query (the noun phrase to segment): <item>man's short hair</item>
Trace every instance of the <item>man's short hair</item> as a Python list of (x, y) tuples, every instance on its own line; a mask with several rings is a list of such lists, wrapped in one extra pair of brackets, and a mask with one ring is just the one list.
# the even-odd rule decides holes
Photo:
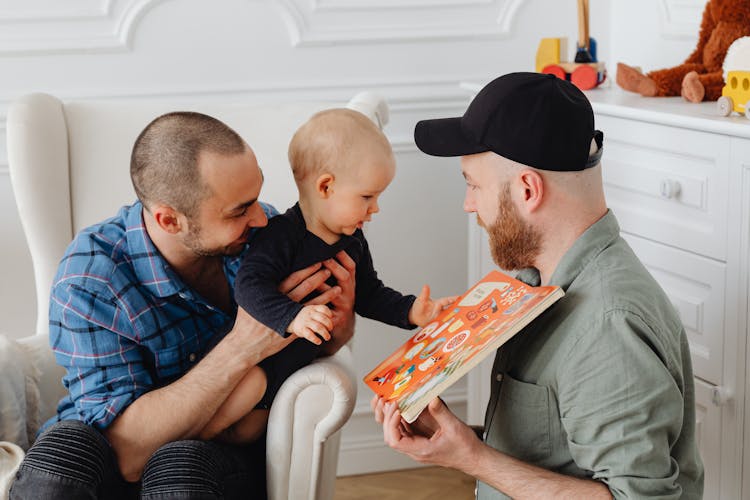
[(139, 199), (148, 210), (155, 203), (163, 203), (184, 214), (189, 217), (195, 216), (202, 200), (209, 194), (208, 187), (203, 183), (198, 166), (199, 155), (204, 152), (232, 156), (244, 153), (248, 146), (238, 134), (224, 123), (210, 116), (195, 112), (171, 112), (158, 117), (148, 124), (136, 140), (132, 151), (130, 171), (132, 183)]
[(344, 108), (335, 108), (316, 113), (296, 131), (289, 145), (288, 156), (295, 180), (298, 185), (306, 178), (315, 177), (325, 172), (337, 172), (357, 162), (356, 156), (368, 152), (374, 152), (392, 157), (393, 153), (389, 141), (376, 124), (366, 116), (360, 112)]

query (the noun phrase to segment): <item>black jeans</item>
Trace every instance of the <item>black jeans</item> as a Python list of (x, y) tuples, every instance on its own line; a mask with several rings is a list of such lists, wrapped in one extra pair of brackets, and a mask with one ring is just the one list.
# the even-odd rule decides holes
[(165, 444), (153, 454), (146, 465), (140, 483), (127, 483), (120, 474), (112, 448), (102, 434), (93, 428), (77, 421), (64, 421), (56, 424), (43, 433), (29, 450), (17, 473), (10, 491), (10, 500), (134, 499), (265, 499), (265, 438), (251, 445), (234, 446), (212, 441), (185, 440)]

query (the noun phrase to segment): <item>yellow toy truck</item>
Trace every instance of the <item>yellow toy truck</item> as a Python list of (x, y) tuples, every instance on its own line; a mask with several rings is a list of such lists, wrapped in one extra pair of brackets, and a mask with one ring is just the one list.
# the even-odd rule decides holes
[(717, 108), (720, 115), (725, 116), (729, 116), (733, 111), (744, 115), (750, 120), (750, 109), (746, 105), (750, 98), (750, 72), (746, 71), (728, 71), (725, 85), (722, 90), (722, 95), (717, 102)]

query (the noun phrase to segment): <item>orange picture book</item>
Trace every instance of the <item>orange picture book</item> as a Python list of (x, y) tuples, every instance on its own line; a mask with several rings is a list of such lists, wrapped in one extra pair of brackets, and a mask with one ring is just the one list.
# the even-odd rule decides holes
[(408, 422), (413, 422), (432, 399), (441, 393), (528, 324), (564, 294), (561, 288), (554, 286), (532, 287), (499, 271), (493, 271), (488, 274), (437, 316), (435, 320), (421, 329), (390, 356), (364, 377), (364, 382), (376, 393), (387, 401), (396, 401), (402, 416)]

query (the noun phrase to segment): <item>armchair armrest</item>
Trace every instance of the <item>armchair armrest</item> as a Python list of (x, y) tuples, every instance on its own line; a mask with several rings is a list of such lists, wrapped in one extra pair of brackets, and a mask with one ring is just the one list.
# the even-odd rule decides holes
[(351, 415), (356, 401), (356, 387), (351, 349), (345, 345), (333, 356), (322, 358), (296, 372), (284, 382), (277, 395), (271, 408), (267, 433), (267, 484), (269, 500), (304, 499), (329, 499), (333, 497), (339, 448), (340, 430)]

